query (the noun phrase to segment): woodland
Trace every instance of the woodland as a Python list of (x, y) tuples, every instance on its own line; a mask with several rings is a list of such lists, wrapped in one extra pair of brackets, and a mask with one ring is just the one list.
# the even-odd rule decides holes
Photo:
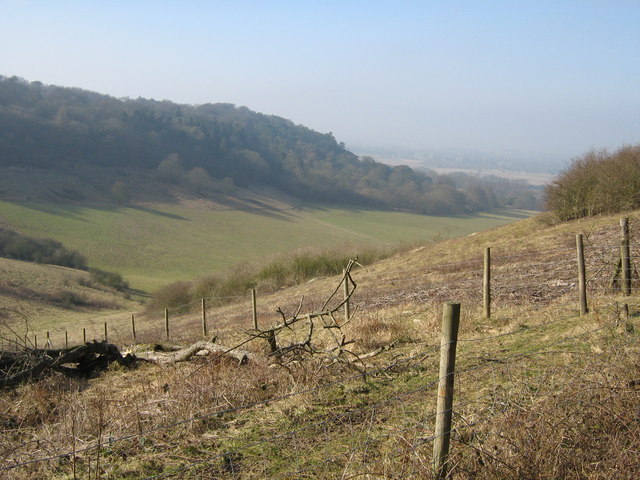
[[(194, 194), (229, 193), (234, 189), (258, 185), (272, 187), (291, 195), (315, 201), (397, 209), (432, 215), (456, 215), (499, 207), (538, 209), (542, 191), (524, 183), (499, 179), (443, 175), (402, 166), (388, 166), (367, 156), (359, 157), (350, 151), (330, 133), (320, 133), (281, 117), (254, 112), (247, 108), (224, 103), (197, 105), (185, 105), (149, 99), (120, 99), (80, 89), (52, 86), (15, 77), (0, 77), (0, 168), (6, 178), (23, 173), (22, 178), (66, 178), (67, 184), (20, 190), (22, 198), (6, 184), (0, 185), (0, 197), (21, 200), (91, 201), (93, 195), (80, 187), (86, 181), (93, 182), (95, 192), (105, 191), (113, 202), (126, 203), (142, 191), (138, 184), (147, 181), (184, 185)], [(52, 198), (43, 198), (44, 193), (53, 194)]]

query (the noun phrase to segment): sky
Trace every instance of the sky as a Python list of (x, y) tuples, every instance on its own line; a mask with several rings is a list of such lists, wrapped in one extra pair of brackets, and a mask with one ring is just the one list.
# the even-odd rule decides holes
[(417, 1), (295, 0), (126, 1), (0, 0), (0, 74), (55, 85), (77, 87), (119, 97), (142, 97), (192, 104), (228, 102), (259, 112), (281, 116), (324, 133), (331, 132), (348, 147), (401, 147), (415, 149), (465, 149), (484, 152), (508, 152), (530, 157), (561, 160), (576, 157), (595, 147), (612, 149), (640, 142), (640, 1), (607, 0)]

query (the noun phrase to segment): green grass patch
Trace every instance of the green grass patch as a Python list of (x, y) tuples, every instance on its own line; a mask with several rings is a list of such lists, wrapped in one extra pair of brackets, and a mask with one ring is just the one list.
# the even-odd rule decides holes
[(35, 237), (56, 239), (85, 256), (90, 267), (120, 273), (133, 288), (152, 291), (169, 282), (191, 279), (245, 262), (250, 262), (309, 246), (326, 248), (344, 245), (384, 245), (441, 239), (467, 234), (512, 222), (527, 213), (508, 211), (459, 217), (435, 217), (391, 211), (380, 211), (357, 208), (312, 206), (299, 209), (235, 209), (173, 204), (138, 207), (107, 207), (0, 202), (0, 218), (21, 232)]

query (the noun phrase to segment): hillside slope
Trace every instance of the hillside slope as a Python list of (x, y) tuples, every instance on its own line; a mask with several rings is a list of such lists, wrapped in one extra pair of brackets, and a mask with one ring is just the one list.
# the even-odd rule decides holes
[(270, 257), (303, 248), (341, 248), (345, 246), (392, 245), (462, 235), (507, 223), (531, 213), (505, 210), (448, 218), (358, 207), (313, 203), (277, 193), (272, 190), (251, 189), (238, 192), (232, 197), (222, 195), (208, 199), (188, 197), (176, 202), (117, 206), (0, 201), (0, 222), (30, 236), (56, 239), (87, 257), (89, 266), (120, 273), (135, 288), (150, 292), (167, 283), (191, 279), (245, 263), (266, 262)]
[(299, 197), (319, 201), (346, 202), (363, 206), (390, 207), (430, 214), (454, 214), (491, 208), (510, 199), (499, 199), (490, 189), (477, 185), (463, 190), (433, 174), (427, 175), (405, 166), (389, 167), (369, 157), (360, 159), (329, 133), (323, 134), (276, 116), (266, 115), (229, 104), (181, 105), (167, 101), (119, 99), (79, 89), (51, 86), (0, 76), (0, 199), (96, 203), (170, 200), (177, 190), (202, 196), (231, 190), (235, 187), (268, 186)]
[[(44, 341), (46, 330), (60, 331), (60, 325), (68, 328), (80, 324), (88, 324), (87, 318), (100, 316), (107, 319), (110, 314), (122, 314), (126, 311), (139, 308), (139, 302), (133, 300), (126, 294), (107, 287), (95, 281), (88, 272), (60, 266), (39, 264), (3, 258), (0, 257), (0, 324), (10, 329), (14, 334), (5, 333), (4, 340), (14, 341), (17, 335), (22, 339), (28, 334), (32, 342), (34, 329), (38, 329), (40, 341)], [(58, 347), (62, 346), (63, 337), (59, 334), (56, 342)]]
[[(251, 306), (248, 297), (218, 309), (211, 298), (206, 318), (218, 341), (229, 346), (244, 344), (256, 357), (244, 366), (217, 356), (167, 368), (147, 365), (129, 372), (111, 371), (85, 385), (81, 393), (64, 379), (51, 379), (23, 387), (5, 399), (6, 424), (13, 425), (3, 453), (12, 453), (4, 468), (17, 478), (62, 478), (94, 468), (100, 455), (99, 470), (115, 478), (323, 478), (358, 477), (375, 479), (426, 478), (431, 474), (432, 436), (438, 375), (439, 335), (443, 301), (462, 302), (455, 387), (452, 475), (462, 478), (494, 479), (569, 478), (638, 478), (640, 429), (633, 406), (640, 401), (637, 330), (640, 304), (636, 293), (627, 297), (611, 286), (619, 247), (618, 217), (599, 217), (553, 226), (536, 217), (499, 228), (414, 249), (352, 273), (357, 286), (351, 302), (353, 316), (345, 325), (341, 309), (310, 327), (306, 313), (336, 308), (342, 296), (326, 303), (334, 291), (341, 292), (339, 277), (321, 279), (269, 295), (258, 295), (258, 322), (262, 330), (286, 318), (300, 318), (287, 328), (276, 330), (279, 346), (299, 346), (267, 357), (263, 338), (252, 336)], [(585, 233), (590, 314), (579, 316), (576, 286), (575, 234)], [(201, 313), (195, 304), (191, 314), (170, 313), (172, 342), (190, 342), (201, 337)], [(492, 247), (493, 315), (482, 319), (482, 254), (487, 246)], [(138, 323), (139, 341), (152, 342), (162, 338), (162, 312), (151, 312)], [(634, 259), (640, 252), (637, 240), (640, 211), (631, 215)], [(115, 340), (123, 344), (131, 342), (124, 317)], [(57, 384), (69, 392), (55, 399), (41, 392)], [(41, 405), (54, 401), (58, 407), (53, 413), (42, 413)], [(350, 352), (335, 350), (336, 341)], [(35, 436), (38, 444), (24, 441)]]

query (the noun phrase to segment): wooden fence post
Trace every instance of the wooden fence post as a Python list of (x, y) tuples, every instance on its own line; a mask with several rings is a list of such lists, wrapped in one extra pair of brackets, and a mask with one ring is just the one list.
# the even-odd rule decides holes
[(252, 303), (253, 325), (254, 330), (258, 330), (258, 322), (257, 311), (256, 290), (252, 288), (251, 293)]
[(349, 294), (350, 294), (348, 281), (346, 269), (343, 269), (343, 297), (345, 301), (344, 310), (345, 322), (349, 321), (350, 315), (350, 309)]
[(108, 326), (107, 322), (104, 322), (104, 342), (107, 343), (108, 343)]
[(52, 343), (50, 337), (50, 332), (48, 331), (46, 331), (46, 339), (45, 348), (52, 348)]
[(586, 274), (584, 254), (583, 234), (577, 234), (576, 237), (577, 257), (578, 265), (578, 284), (579, 292), (580, 310), (580, 314), (584, 315), (588, 313), (588, 309), (586, 287)]
[(81, 329), (83, 330), (83, 343), (85, 343), (85, 345), (87, 341), (86, 338), (86, 328)]
[(444, 306), (442, 322), (442, 330), (440, 364), (434, 446), (433, 452), (434, 472), (437, 480), (443, 479), (447, 476), (448, 464), (447, 466), (451, 430), (455, 363), (457, 339), (460, 315), (460, 303), (448, 302)]
[(629, 229), (628, 218), (621, 218), (620, 223), (622, 232), (621, 255), (621, 264), (623, 283), (623, 291), (626, 296), (631, 295), (631, 288), (632, 274), (630, 254), (630, 246)]
[(131, 315), (131, 319), (132, 335), (133, 343), (136, 344), (137, 342), (136, 332), (135, 319), (135, 314), (132, 313)]
[(38, 348), (37, 335), (34, 334), (34, 346), (36, 350)]
[(68, 332), (69, 331), (65, 330), (65, 348), (68, 348), (69, 345), (68, 340)]
[(202, 298), (201, 302), (202, 322), (202, 331), (203, 337), (207, 337), (207, 329), (206, 308), (206, 303), (204, 298)]
[(483, 285), (483, 318), (488, 320), (491, 316), (491, 291), (490, 287), (491, 281), (491, 266), (490, 247), (486, 247), (484, 253)]
[(164, 310), (165, 330), (165, 336), (168, 341), (170, 337), (169, 324), (169, 313), (168, 308), (165, 308)]

